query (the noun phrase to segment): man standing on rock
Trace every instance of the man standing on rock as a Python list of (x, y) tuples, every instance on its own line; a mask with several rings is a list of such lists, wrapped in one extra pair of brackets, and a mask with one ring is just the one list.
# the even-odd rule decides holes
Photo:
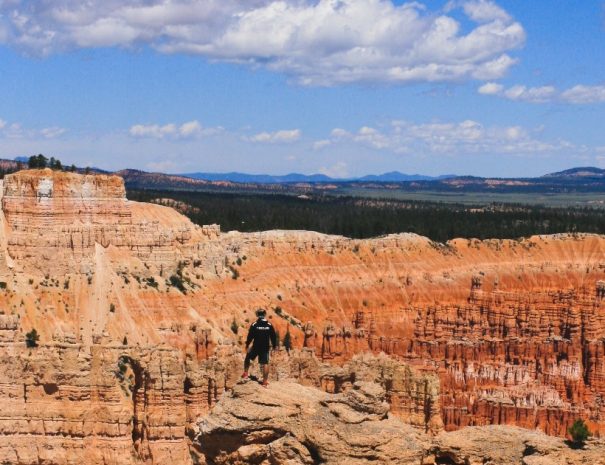
[[(262, 385), (266, 387), (268, 385), (269, 367), (269, 354), (271, 348), (275, 349), (277, 345), (277, 340), (276, 333), (272, 325), (266, 318), (266, 311), (259, 308), (256, 312), (257, 320), (250, 327), (246, 341), (246, 349), (247, 353), (244, 364), (244, 372), (241, 378), (247, 378), (251, 361), (258, 357), (263, 373), (263, 380)], [(247, 349), (252, 342), (252, 348), (249, 350)]]

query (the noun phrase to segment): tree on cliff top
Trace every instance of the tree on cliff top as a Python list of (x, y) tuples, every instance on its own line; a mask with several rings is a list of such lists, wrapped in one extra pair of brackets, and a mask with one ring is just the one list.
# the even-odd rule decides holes
[(48, 160), (44, 155), (40, 154), (32, 156), (28, 158), (28, 168), (33, 169), (41, 169), (46, 168), (48, 164)]
[(573, 444), (577, 446), (582, 446), (587, 439), (592, 435), (585, 423), (582, 419), (577, 419), (573, 424), (568, 430), (568, 432), (572, 438)]
[(50, 158), (49, 167), (53, 170), (62, 170), (63, 168), (61, 161), (52, 157)]

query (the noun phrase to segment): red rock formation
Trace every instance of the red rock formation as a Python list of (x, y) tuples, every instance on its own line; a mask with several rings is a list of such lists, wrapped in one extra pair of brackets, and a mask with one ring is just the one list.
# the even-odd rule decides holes
[[(283, 244), (270, 243), (269, 250), (243, 268), (241, 275), (248, 279), (247, 287), (264, 286), (271, 275), (277, 284), (274, 292), (267, 292), (270, 303), (279, 293), (282, 318), (315, 322), (299, 332), (298, 343), (314, 349), (324, 360), (343, 361), (362, 350), (383, 351), (438, 374), (441, 380), (441, 404), (443, 421), (448, 431), (469, 425), (508, 424), (541, 429), (550, 434), (564, 436), (569, 425), (578, 417), (586, 419), (597, 434), (603, 431), (603, 362), (605, 332), (603, 299), (604, 239), (598, 236), (561, 236), (537, 237), (522, 241), (454, 241), (442, 247), (419, 237), (399, 236), (359, 242), (330, 238), (321, 246), (308, 235), (308, 243), (294, 246), (306, 256), (296, 263), (296, 257), (279, 250)], [(284, 263), (277, 266), (275, 256), (279, 256)], [(303, 268), (306, 279), (297, 270)]]
[[(333, 365), (342, 365), (363, 351), (384, 352), (440, 379), (439, 401), (404, 371), (392, 368), (394, 376), (381, 378), (397, 415), (417, 425), (442, 422), (447, 431), (469, 425), (508, 424), (523, 426), (562, 436), (572, 421), (582, 416), (596, 433), (604, 433), (605, 351), (605, 237), (593, 235), (565, 235), (486, 241), (459, 239), (443, 245), (409, 233), (362, 241), (307, 232), (220, 233), (217, 227), (198, 227), (170, 208), (126, 201), (120, 179), (43, 171), (29, 171), (7, 176), (4, 180), (0, 236), (0, 343), (5, 350), (1, 366), (5, 375), (0, 405), (17, 413), (0, 422), (5, 433), (0, 456), (12, 461), (16, 448), (36, 445), (36, 451), (61, 450), (68, 464), (81, 448), (93, 443), (96, 463), (111, 463), (126, 448), (151, 463), (174, 446), (181, 452), (186, 426), (212, 405), (237, 376), (242, 339), (257, 307), (264, 307), (282, 336), (289, 330), (295, 347), (305, 347)], [(336, 392), (352, 382), (346, 371), (317, 378), (309, 373), (312, 362), (299, 362), (297, 379)], [(24, 335), (33, 327), (41, 334), (41, 349), (25, 350)], [(114, 373), (121, 355), (130, 357), (125, 369), (135, 384), (124, 384)], [(430, 421), (420, 420), (426, 399), (432, 399)], [(39, 454), (18, 449), (28, 458), (18, 463), (37, 463)], [(46, 380), (43, 368), (50, 366), (56, 375)], [(128, 386), (137, 391), (133, 399), (124, 393)]]

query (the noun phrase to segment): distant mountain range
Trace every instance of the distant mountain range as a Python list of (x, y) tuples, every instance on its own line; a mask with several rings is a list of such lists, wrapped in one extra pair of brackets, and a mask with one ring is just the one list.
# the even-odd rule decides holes
[[(347, 195), (359, 189), (374, 189), (396, 190), (407, 192), (506, 193), (549, 194), (570, 192), (587, 193), (605, 193), (605, 169), (594, 167), (577, 167), (536, 177), (509, 178), (445, 175), (435, 177), (417, 174), (406, 174), (396, 171), (386, 173), (379, 175), (369, 175), (353, 178), (334, 178), (321, 174), (307, 175), (295, 173), (280, 176), (264, 174), (248, 174), (235, 172), (225, 173), (208, 173), (170, 174), (129, 169), (113, 172), (124, 178), (127, 189), (190, 190), (198, 190), (228, 192), (246, 191), (296, 194), (323, 193), (329, 192)], [(16, 160), (0, 159), (0, 175), (24, 168), (23, 158)], [(77, 168), (78, 172), (89, 171), (99, 173), (111, 173), (94, 168)]]
[(448, 175), (436, 177), (417, 175), (409, 175), (397, 172), (346, 179), (332, 178), (323, 174), (307, 175), (294, 173), (282, 176), (275, 176), (263, 174), (252, 175), (240, 173), (191, 173), (184, 175), (172, 175), (160, 173), (148, 173), (136, 170), (124, 170), (114, 173), (123, 177), (128, 189), (168, 189), (263, 192), (298, 194), (340, 193), (345, 195), (365, 189), (373, 189), (396, 190), (404, 192), (479, 193), (502, 193), (551, 194), (568, 192), (599, 193), (605, 192), (605, 170), (593, 167), (580, 167), (536, 177), (529, 178), (486, 178), (474, 176), (458, 176)]
[(417, 174), (407, 174), (396, 171), (394, 171), (378, 175), (368, 175), (360, 177), (344, 178), (335, 178), (322, 174), (315, 174), (309, 175), (294, 173), (283, 175), (249, 174), (236, 172), (222, 173), (211, 173), (199, 172), (182, 174), (182, 176), (207, 181), (226, 181), (240, 183), (274, 184), (287, 183), (329, 183), (352, 182), (356, 181), (361, 182), (395, 182), (426, 181), (446, 179), (455, 177), (455, 175), (444, 175), (435, 177)]

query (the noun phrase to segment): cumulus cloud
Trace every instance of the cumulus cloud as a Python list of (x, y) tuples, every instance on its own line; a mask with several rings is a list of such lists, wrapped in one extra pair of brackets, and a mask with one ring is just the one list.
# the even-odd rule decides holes
[(300, 129), (292, 129), (290, 130), (281, 130), (274, 132), (262, 132), (254, 135), (248, 138), (249, 141), (259, 143), (289, 143), (294, 142), (300, 139), (302, 132)]
[(491, 82), (485, 84), (480, 87), (479, 87), (478, 91), (480, 94), (487, 95), (496, 95), (501, 94), (504, 88), (504, 86), (500, 84)]
[(10, 123), (0, 118), (0, 138), (11, 139), (19, 139), (23, 138), (40, 139), (38, 138), (53, 139), (58, 138), (67, 132), (67, 129), (56, 126), (39, 129), (29, 128), (24, 128), (20, 123), (14, 122)]
[(561, 99), (567, 103), (578, 104), (584, 104), (605, 102), (605, 85), (597, 85), (593, 86), (581, 85), (577, 85), (569, 89), (568, 89), (561, 93)]
[(222, 130), (220, 127), (212, 128), (204, 128), (196, 119), (179, 125), (175, 123), (169, 123), (164, 125), (154, 124), (147, 125), (143, 124), (137, 124), (130, 127), (129, 133), (132, 137), (139, 138), (150, 138), (161, 139), (169, 137), (176, 138), (188, 138), (213, 135)]
[[(446, 9), (431, 11), (417, 1), (397, 5), (391, 0), (94, 0), (84, 2), (77, 0), (57, 0), (51, 1), (12, 0), (0, 2), (0, 41), (29, 53), (42, 55), (73, 48), (150, 45), (160, 52), (196, 54), (211, 59), (261, 66), (288, 75), (301, 84), (325, 86), (356, 82), (387, 82), (396, 83), (448, 81), (472, 79), (490, 80), (500, 78), (517, 61), (508, 54), (524, 44), (525, 32), (522, 26), (492, 0), (464, 0), (450, 3)], [(470, 27), (463, 28), (453, 9), (466, 16)]]
[(485, 95), (496, 95), (510, 100), (530, 102), (531, 103), (552, 103), (587, 104), (605, 102), (605, 85), (596, 85), (592, 86), (582, 85), (577, 85), (562, 92), (553, 86), (529, 87), (522, 85), (515, 85), (505, 89), (503, 85), (492, 82), (488, 82), (478, 88), (478, 93)]
[(404, 121), (392, 121), (388, 126), (380, 128), (365, 126), (352, 133), (341, 129), (332, 130), (330, 144), (349, 143), (360, 144), (373, 149), (390, 151), (395, 153), (421, 155), (512, 154), (522, 155), (540, 153), (551, 153), (571, 148), (571, 144), (560, 140), (552, 142), (540, 140), (537, 136), (538, 130), (531, 130), (518, 126), (491, 126), (487, 127), (476, 121), (467, 120), (460, 122), (434, 122), (421, 124)]
[(176, 134), (176, 125), (171, 123), (161, 126), (156, 124), (150, 125), (137, 124), (132, 126), (129, 131), (130, 135), (134, 137), (147, 138), (156, 138), (160, 139), (166, 136), (172, 135)]
[(504, 91), (505, 97), (512, 100), (519, 100), (537, 103), (542, 103), (551, 101), (556, 94), (556, 89), (552, 86), (532, 87), (528, 88), (522, 85), (516, 85)]

